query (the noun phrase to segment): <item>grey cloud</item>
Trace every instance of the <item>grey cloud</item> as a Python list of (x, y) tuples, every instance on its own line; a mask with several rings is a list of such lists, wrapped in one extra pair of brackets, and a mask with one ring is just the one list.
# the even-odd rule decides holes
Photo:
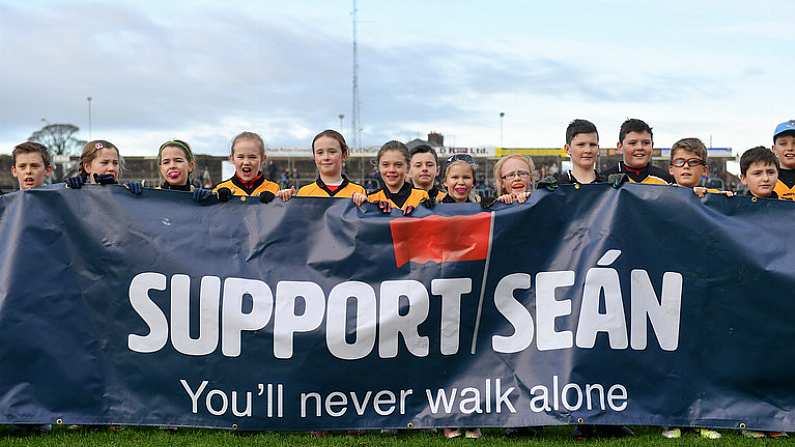
[[(0, 80), (4, 86), (0, 100), (5, 105), (0, 112), (0, 134), (26, 138), (39, 124), (40, 117), (86, 126), (86, 95), (94, 96), (95, 128), (126, 130), (168, 130), (221, 123), (230, 117), (249, 117), (252, 122), (269, 122), (273, 133), (265, 137), (274, 145), (306, 145), (288, 132), (291, 124), (319, 130), (342, 112), (350, 119), (351, 42), (311, 29), (301, 22), (249, 17), (220, 9), (195, 12), (180, 20), (151, 16), (128, 6), (94, 4), (42, 11), (0, 5), (0, 49), (6, 58)], [(623, 81), (620, 76), (598, 76), (563, 60), (458, 49), (453, 43), (430, 43), (419, 48), (396, 45), (387, 49), (361, 45), (362, 124), (370, 130), (366, 137), (374, 145), (404, 128), (403, 122), (445, 121), (462, 125), (479, 125), (483, 118), (471, 105), (448, 100), (457, 96), (480, 97), (496, 94), (522, 94), (590, 101), (632, 100), (639, 97), (659, 101), (695, 94), (714, 94), (717, 90), (698, 92), (703, 82), (672, 76), (655, 76), (652, 86)], [(223, 153), (222, 138), (206, 138), (196, 149)]]

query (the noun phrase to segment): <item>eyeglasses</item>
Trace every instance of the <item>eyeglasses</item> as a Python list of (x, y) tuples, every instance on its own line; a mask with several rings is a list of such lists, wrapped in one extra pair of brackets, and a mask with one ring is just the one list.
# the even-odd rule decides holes
[(449, 157), (448, 156), (447, 163), (449, 164), (458, 161), (463, 161), (471, 164), (475, 164), (475, 162), (472, 156), (468, 154), (455, 154)]
[(686, 160), (682, 158), (678, 158), (670, 162), (672, 166), (680, 168), (686, 165), (689, 167), (693, 167), (701, 165), (706, 165), (706, 162), (704, 160), (697, 158), (692, 158)]
[(501, 176), (501, 179), (504, 180), (510, 179), (516, 177), (525, 178), (529, 178), (530, 176), (530, 172), (525, 170), (518, 170), (513, 172), (512, 172), (505, 175)]

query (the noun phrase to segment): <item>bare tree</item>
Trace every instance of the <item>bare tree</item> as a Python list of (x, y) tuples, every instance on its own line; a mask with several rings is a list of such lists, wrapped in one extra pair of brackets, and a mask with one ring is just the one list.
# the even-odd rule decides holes
[(77, 155), (81, 153), (82, 147), (86, 142), (73, 136), (79, 131), (79, 127), (71, 124), (56, 124), (48, 124), (41, 129), (35, 132), (29, 137), (29, 141), (35, 141), (47, 147), (52, 155)]

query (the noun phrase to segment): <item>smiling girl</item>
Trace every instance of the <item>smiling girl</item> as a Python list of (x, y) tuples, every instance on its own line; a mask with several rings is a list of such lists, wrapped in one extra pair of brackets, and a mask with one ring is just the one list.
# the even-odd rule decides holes
[(366, 196), (369, 202), (376, 203), (386, 213), (391, 212), (392, 208), (400, 208), (404, 214), (409, 214), (418, 206), (429, 199), (428, 193), (423, 190), (414, 188), (406, 180), (409, 169), (410, 155), (407, 147), (399, 141), (393, 140), (384, 144), (380, 149), (377, 155), (377, 166), (384, 187)]
[(446, 189), (446, 194), (439, 200), (443, 203), (480, 203), (480, 198), (473, 191), (475, 175), (475, 164), (474, 160), (470, 155), (462, 154), (458, 154), (449, 157), (446, 164), (443, 185)]
[[(296, 195), (304, 197), (328, 197), (351, 198), (357, 206), (367, 201), (366, 190), (362, 186), (352, 182), (343, 175), (343, 165), (348, 156), (349, 150), (343, 136), (335, 130), (328, 129), (321, 132), (314, 137), (312, 144), (313, 156), (318, 173), (318, 178), (313, 182), (300, 188)], [(284, 200), (288, 200), (294, 193), (293, 189), (279, 191), (279, 196)]]

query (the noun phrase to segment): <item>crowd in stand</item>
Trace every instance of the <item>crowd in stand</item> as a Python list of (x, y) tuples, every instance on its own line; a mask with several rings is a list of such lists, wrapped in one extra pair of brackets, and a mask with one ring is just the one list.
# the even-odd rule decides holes
[[(209, 188), (194, 187), (191, 176), (195, 168), (194, 156), (189, 143), (178, 139), (166, 141), (159, 147), (157, 160), (162, 180), (161, 189), (184, 191), (192, 194), (194, 200), (201, 203), (224, 202), (236, 197), (268, 203), (274, 200), (288, 201), (295, 196), (351, 199), (358, 207), (370, 202), (386, 213), (396, 210), (408, 216), (419, 206), (431, 208), (440, 203), (478, 203), (486, 209), (497, 202), (508, 204), (522, 204), (539, 188), (554, 190), (560, 185), (573, 184), (577, 187), (593, 183), (610, 183), (616, 186), (626, 182), (689, 188), (700, 197), (712, 193), (733, 196), (735, 192), (709, 188), (700, 184), (709, 174), (707, 148), (698, 138), (682, 138), (672, 145), (668, 170), (652, 166), (653, 130), (647, 123), (638, 119), (626, 119), (619, 131), (617, 148), (623, 159), (605, 172), (596, 171), (600, 137), (596, 126), (587, 120), (575, 119), (566, 127), (564, 148), (571, 159), (571, 169), (540, 179), (532, 159), (521, 155), (509, 155), (500, 159), (494, 167), (495, 185), (485, 185), (485, 176), (477, 171), (477, 163), (470, 155), (456, 153), (442, 162), (431, 146), (421, 145), (409, 150), (405, 144), (395, 140), (387, 142), (378, 151), (375, 171), (360, 185), (350, 181), (343, 171), (349, 150), (343, 136), (335, 130), (324, 130), (314, 137), (311, 147), (318, 174), (314, 181), (299, 188), (292, 186), (289, 172), (282, 172), (280, 178), (272, 178), (276, 173), (273, 164), (266, 164), (266, 150), (262, 138), (254, 132), (242, 132), (232, 140), (229, 157), (235, 168), (235, 175)], [(740, 158), (740, 178), (746, 194), (755, 199), (795, 200), (795, 119), (780, 124), (774, 129), (771, 147), (759, 146), (746, 150)], [(66, 187), (78, 189), (88, 184), (106, 185), (122, 183), (123, 159), (118, 147), (106, 140), (95, 140), (86, 144), (80, 157), (80, 175), (65, 180)], [(35, 142), (23, 142), (13, 149), (12, 175), (18, 180), (20, 191), (41, 187), (53, 169), (47, 148)], [(577, 425), (574, 438), (583, 439), (603, 435), (630, 436), (629, 428)], [(443, 431), (447, 438), (459, 437), (480, 438), (480, 430), (448, 428)], [(785, 433), (744, 431), (747, 437), (784, 437)], [(132, 193), (140, 195), (144, 189), (139, 182), (127, 181), (122, 184)], [(683, 429), (667, 426), (662, 433), (667, 438), (680, 438)], [(701, 437), (716, 439), (721, 436), (716, 430), (699, 429)], [(537, 435), (543, 432), (539, 427), (511, 432)]]

